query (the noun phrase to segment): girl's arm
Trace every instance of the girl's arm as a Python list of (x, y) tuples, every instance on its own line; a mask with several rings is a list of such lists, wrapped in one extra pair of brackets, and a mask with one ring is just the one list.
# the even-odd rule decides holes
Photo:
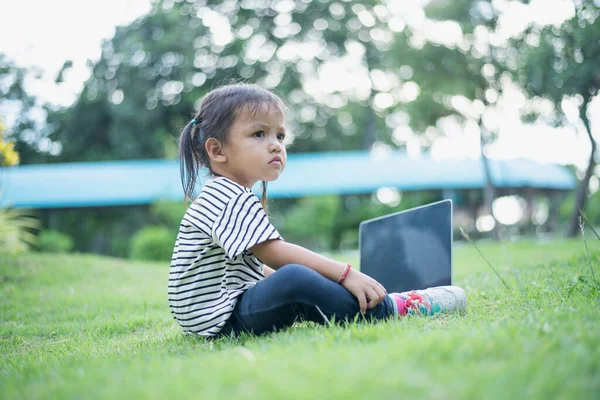
[(273, 274), (275, 271), (273, 269), (266, 265), (264, 265), (264, 277), (266, 278)]
[[(264, 263), (275, 269), (275, 270), (287, 264), (298, 264), (306, 266), (335, 282), (336, 283), (346, 268), (346, 264), (341, 263), (318, 254), (299, 246), (278, 239), (276, 240), (269, 240), (253, 246), (250, 250), (254, 254)], [(347, 289), (358, 299), (361, 310), (364, 314), (367, 308), (373, 308), (385, 298), (386, 293), (385, 288), (375, 280), (356, 270), (351, 269), (348, 275), (341, 284)]]

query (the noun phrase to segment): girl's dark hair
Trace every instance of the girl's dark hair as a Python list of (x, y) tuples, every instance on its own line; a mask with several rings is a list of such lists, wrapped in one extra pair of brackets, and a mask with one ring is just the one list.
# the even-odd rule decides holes
[[(180, 171), (182, 184), (186, 200), (193, 201), (195, 197), (195, 185), (202, 169), (206, 168), (208, 173), (213, 173), (210, 167), (210, 159), (205, 149), (206, 141), (210, 138), (215, 138), (221, 143), (227, 143), (227, 134), (234, 121), (237, 114), (243, 107), (248, 107), (253, 114), (260, 107), (264, 105), (273, 106), (282, 111), (286, 108), (281, 98), (271, 92), (253, 84), (238, 83), (224, 86), (213, 90), (204, 96), (198, 111), (193, 120), (186, 125), (181, 134), (179, 142)], [(266, 182), (263, 181), (261, 202), (266, 211)]]

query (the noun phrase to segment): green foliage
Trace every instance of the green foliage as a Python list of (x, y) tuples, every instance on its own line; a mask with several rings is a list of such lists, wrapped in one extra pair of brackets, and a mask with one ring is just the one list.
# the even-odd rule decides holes
[(575, 15), (560, 26), (553, 26), (539, 27), (534, 25), (527, 29), (523, 36), (515, 40), (511, 43), (518, 51), (518, 58), (506, 61), (517, 62), (512, 69), (519, 83), (530, 96), (541, 96), (551, 100), (557, 107), (552, 117), (562, 124), (569, 122), (563, 119), (562, 109), (560, 104), (564, 96), (579, 95), (585, 98), (597, 95), (600, 85), (595, 68), (600, 62), (600, 55), (597, 50), (600, 36), (600, 26), (596, 22), (600, 15), (600, 8), (593, 1), (585, 0), (578, 2), (575, 6)]
[[(29, 247), (35, 243), (35, 236), (32, 231), (39, 227), (39, 221), (25, 212), (16, 209), (0, 208), (0, 253), (17, 253), (27, 251)], [(0, 84), (4, 81), (10, 82), (10, 78), (14, 78), (12, 84), (4, 85), (0, 85), (0, 100), (5, 96), (12, 100), (16, 100), (22, 92), (21, 82), (14, 83), (23, 78), (20, 74), (20, 70), (13, 71), (11, 64), (5, 65), (6, 61), (2, 54), (0, 54)], [(14, 148), (14, 141), (7, 141), (5, 137), (9, 137), (4, 126), (4, 122), (0, 117), (0, 167), (11, 167), (20, 163), (20, 155)], [(17, 75), (14, 77), (10, 76), (13, 72)], [(2, 185), (1, 176), (0, 177), (0, 190)]]
[(0, 115), (0, 167), (7, 166), (14, 166), (18, 164), (20, 160), (19, 155), (14, 149), (14, 142), (9, 142), (5, 141), (5, 130), (3, 122)]
[(424, 192), (422, 193), (407, 193), (403, 195), (402, 200), (397, 206), (390, 206), (379, 202), (371, 195), (321, 196), (306, 197), (301, 199), (284, 211), (274, 207), (273, 216), (273, 222), (286, 240), (306, 246), (314, 250), (327, 250), (354, 249), (358, 248), (358, 240), (359, 226), (362, 221), (432, 202), (439, 199), (436, 194)]
[(180, 202), (169, 202), (165, 201), (155, 203), (150, 206), (148, 220), (148, 224), (139, 230), (128, 244), (128, 250), (132, 258), (136, 259), (165, 261), (170, 260), (179, 226), (187, 208), (187, 204)]
[(313, 249), (326, 249), (330, 240), (332, 230), (335, 220), (335, 216), (339, 207), (339, 201), (337, 196), (321, 196), (317, 197), (302, 198), (283, 216), (280, 231), (286, 240), (296, 243), (300, 243)]
[[(407, 123), (419, 134), (442, 117), (458, 112), (448, 105), (446, 97), (459, 94), (472, 99), (482, 99), (489, 82), (481, 76), (481, 67), (488, 59), (471, 54), (472, 36), (468, 41), (468, 50), (442, 46), (425, 40), (425, 46), (418, 45), (421, 33), (414, 33), (410, 24), (404, 29), (392, 29), (390, 20), (406, 20), (397, 8), (378, 1), (364, 1), (359, 4), (324, 0), (287, 3), (273, 2), (189, 4), (185, 2), (156, 1), (151, 12), (128, 26), (119, 28), (112, 39), (104, 43), (100, 60), (93, 67), (93, 73), (75, 105), (66, 112), (62, 110), (49, 116), (65, 148), (59, 159), (66, 161), (173, 157), (176, 137), (187, 122), (201, 97), (214, 87), (241, 80), (257, 83), (280, 94), (289, 104), (288, 118), (296, 139), (290, 151), (299, 152), (366, 149), (376, 141), (400, 148), (405, 144), (391, 138), (393, 128)], [(456, 2), (433, 2), (424, 10), (432, 22), (447, 19), (455, 20), (464, 32), (470, 34), (476, 25), (495, 26), (496, 12), (489, 15), (481, 10), (492, 8), (489, 1), (463, 1)], [(371, 76), (359, 88), (333, 87), (314, 93), (307, 89), (306, 82), (315, 78), (327, 61), (345, 62), (346, 57), (358, 59)], [(218, 43), (210, 21), (220, 17), (230, 25), (232, 35), (227, 42)], [(413, 101), (400, 98), (399, 93), (405, 83), (416, 83), (422, 93)], [(378, 94), (393, 95), (393, 104), (382, 108), (373, 102)], [(405, 122), (390, 121), (388, 117), (400, 110), (409, 115)], [(381, 84), (376, 77), (386, 76), (389, 84)]]
[(539, 119), (556, 126), (572, 126), (574, 115), (566, 116), (563, 100), (569, 97), (574, 97), (578, 116), (584, 128), (580, 131), (586, 134), (592, 146), (587, 169), (588, 173), (581, 180), (577, 189), (577, 195), (572, 203), (571, 217), (567, 234), (573, 236), (578, 232), (577, 219), (579, 211), (585, 209), (588, 186), (597, 157), (596, 152), (597, 142), (592, 132), (590, 120), (591, 112), (589, 106), (598, 96), (600, 88), (597, 67), (600, 63), (600, 53), (597, 48), (600, 37), (600, 7), (597, 1), (584, 0), (573, 3), (574, 15), (559, 26), (530, 26), (522, 36), (511, 41), (510, 47), (516, 50), (515, 55), (506, 59), (499, 63), (525, 91), (530, 98), (549, 100), (553, 106), (551, 110), (542, 111), (539, 106), (531, 106), (525, 114), (535, 114)]
[(73, 239), (69, 235), (53, 230), (43, 230), (39, 235), (37, 239), (37, 246), (38, 250), (43, 252), (62, 253), (68, 253), (73, 249), (74, 243)]
[(27, 251), (30, 247), (36, 243), (36, 237), (33, 231), (39, 228), (39, 220), (25, 212), (20, 210), (12, 209), (0, 208), (0, 253), (21, 253)]
[[(21, 68), (4, 54), (0, 53), (0, 99), (0, 108), (5, 105), (11, 111), (12, 125), (5, 139), (14, 146), (21, 164), (25, 164), (41, 161), (53, 145), (53, 141), (47, 142), (51, 145), (41, 153), (38, 145), (41, 139), (47, 139), (52, 132), (51, 126), (40, 127), (33, 116), (47, 112), (47, 106), (40, 104), (39, 99), (27, 92), (26, 87), (42, 73), (36, 68)], [(6, 159), (0, 163), (6, 165)]]
[[(189, 2), (155, 1), (151, 13), (120, 29), (102, 45), (102, 54), (76, 103), (68, 109), (50, 112), (47, 125), (39, 134), (62, 142), (64, 152), (55, 161), (71, 161), (176, 157), (176, 138), (203, 95), (216, 86), (242, 80), (257, 83), (280, 94), (289, 103), (289, 121), (296, 139), (289, 152), (367, 149), (375, 142), (382, 142), (394, 148), (405, 148), (406, 140), (393, 137), (394, 128), (410, 126), (423, 145), (429, 145), (434, 137), (444, 134), (441, 118), (453, 116), (461, 123), (470, 118), (482, 127), (481, 114), (465, 116), (449, 100), (458, 95), (490, 106), (485, 94), (488, 88), (500, 92), (500, 76), (511, 76), (523, 85), (530, 96), (550, 96), (560, 111), (561, 95), (597, 92), (595, 48), (598, 36), (597, 6), (589, 1), (576, 3), (577, 15), (560, 27), (531, 27), (508, 47), (478, 46), (475, 39), (495, 30), (501, 6), (490, 0), (431, 1), (426, 4), (424, 17), (427, 23), (445, 21), (458, 24), (464, 38), (462, 45), (446, 45), (426, 39), (404, 14), (394, 16), (405, 28), (392, 30), (393, 3), (375, 1), (349, 2), (307, 0), (296, 2)], [(170, 227), (179, 225), (177, 206), (155, 205), (151, 211), (122, 209), (110, 216), (104, 210), (76, 211), (55, 222), (56, 228), (73, 236), (76, 250), (129, 255), (129, 238), (144, 224), (163, 224)], [(297, 209), (280, 217), (291, 237), (336, 249), (356, 240), (359, 218), (377, 216), (389, 210), (379, 208), (369, 200), (360, 200), (365, 211), (347, 209), (347, 198), (302, 202)], [(345, 61), (351, 47), (359, 50), (353, 55), (369, 73), (364, 93), (343, 87), (331, 88), (318, 95), (308, 89), (323, 82), (313, 80), (329, 59)], [(219, 15), (231, 25), (231, 42), (216, 44), (216, 35), (211, 25)], [(22, 71), (6, 61), (0, 72), (18, 77), (11, 93), (24, 99)], [(419, 95), (413, 100), (401, 99), (400, 93), (407, 83), (417, 84)], [(377, 94), (391, 95), (393, 104), (383, 109), (374, 106)], [(494, 65), (494, 73), (482, 76), (482, 67)], [(294, 43), (303, 43), (307, 48), (289, 50)], [(376, 77), (388, 76), (389, 88)], [(32, 126), (24, 125), (15, 131), (15, 136)], [(58, 78), (71, 66), (67, 61)], [(481, 138), (493, 136), (485, 131)]]
[[(0, 257), (0, 291), (2, 319), (0, 326), (0, 386), (3, 399), (161, 399), (178, 398), (345, 399), (441, 398), (448, 399), (594, 399), (600, 397), (600, 350), (598, 343), (600, 312), (597, 293), (589, 280), (582, 241), (480, 243), (480, 249), (517, 291), (507, 291), (471, 246), (455, 247), (453, 281), (467, 290), (468, 302), (467, 314), (432, 318), (415, 317), (372, 324), (325, 327), (301, 322), (284, 332), (258, 337), (245, 336), (208, 341), (182, 334), (166, 304), (167, 274), (164, 263), (126, 261), (96, 256), (28, 253), (18, 257)], [(588, 243), (597, 269), (600, 246), (598, 241)]]
[(151, 213), (149, 206), (124, 206), (116, 207), (78, 208), (48, 210), (41, 213), (44, 226), (68, 234), (74, 241), (74, 252), (91, 252), (127, 258), (130, 254), (130, 244), (132, 236), (144, 226), (155, 223), (155, 219)]
[[(281, 13), (276, 2), (191, 5), (183, 2), (158, 1), (149, 14), (129, 25), (118, 29), (114, 37), (103, 45), (102, 57), (93, 67), (93, 73), (75, 105), (67, 111), (62, 110), (48, 116), (65, 148), (58, 159), (65, 161), (175, 157), (176, 138), (196, 107), (198, 99), (214, 87), (242, 78), (272, 89), (286, 99), (289, 106), (288, 118), (296, 139), (289, 152), (369, 149), (376, 141), (401, 149), (407, 142), (391, 137), (395, 127), (408, 125), (419, 135), (443, 117), (458, 113), (447, 100), (455, 94), (481, 100), (489, 82), (481, 74), (481, 68), (489, 59), (475, 56), (470, 52), (425, 41), (424, 46), (415, 45), (419, 35), (407, 27), (399, 32), (391, 30), (385, 6), (376, 1), (349, 4), (325, 0), (294, 3), (290, 10)], [(330, 205), (303, 203), (297, 211), (285, 217), (285, 229), (292, 237), (336, 249), (346, 243), (356, 243), (360, 216), (378, 216), (389, 210), (376, 210), (368, 199), (363, 204), (369, 210), (352, 212), (330, 200)], [(348, 56), (350, 47), (358, 50), (360, 61), (371, 75), (367, 90), (358, 95), (354, 89), (332, 88), (322, 95), (309, 93), (303, 83), (314, 78), (324, 62)], [(494, 25), (495, 16), (487, 17), (479, 11), (484, 2), (462, 1), (437, 7), (433, 3), (425, 10), (434, 20), (455, 19), (468, 34), (476, 24)], [(208, 20), (219, 13), (232, 27), (232, 41), (222, 45), (217, 44)], [(420, 94), (413, 100), (399, 100), (398, 93), (406, 83), (418, 84)], [(286, 51), (298, 43), (319, 48), (318, 55), (307, 57), (300, 51)], [(383, 109), (376, 107), (374, 100), (378, 94), (393, 95), (393, 105)], [(158, 221), (142, 221), (173, 226), (178, 214), (175, 210), (171, 216), (162, 215)], [(387, 88), (375, 84), (375, 76), (387, 76), (391, 86)], [(122, 252), (126, 243), (116, 238), (112, 248)], [(426, 145), (432, 140), (429, 135), (420, 142)], [(331, 213), (324, 213), (320, 206), (330, 207)], [(377, 31), (387, 39), (375, 39)], [(365, 20), (367, 14), (372, 17), (371, 23)], [(258, 48), (266, 52), (259, 57)], [(121, 233), (110, 236), (120, 239)]]
[(131, 242), (131, 258), (142, 260), (167, 261), (171, 259), (175, 241), (175, 235), (173, 235), (171, 230), (162, 226), (147, 226), (134, 235)]
[(179, 226), (184, 215), (188, 207), (186, 203), (182, 202), (160, 201), (151, 205), (150, 212), (156, 222), (175, 229)]
[[(590, 195), (587, 199), (587, 204), (585, 209), (585, 213), (588, 221), (596, 226), (600, 225), (600, 191), (596, 191), (594, 194)], [(560, 218), (566, 221), (572, 213), (573, 209), (575, 206), (575, 193), (571, 192), (560, 205)]]
[[(104, 44), (101, 59), (94, 65), (92, 75), (75, 105), (65, 113), (55, 113), (52, 117), (59, 127), (58, 136), (65, 146), (59, 159), (66, 161), (147, 158), (161, 158), (173, 154), (176, 136), (189, 119), (199, 98), (213, 88), (234, 80), (248, 79), (274, 89), (285, 97), (293, 91), (301, 88), (301, 73), (297, 70), (298, 55), (291, 60), (278, 62), (273, 56), (256, 58), (250, 50), (251, 42), (263, 41), (262, 48), (275, 51), (289, 41), (320, 42), (314, 35), (323, 36), (314, 28), (303, 30), (297, 35), (279, 38), (275, 33), (277, 12), (261, 3), (248, 8), (235, 2), (230, 4), (210, 3), (197, 10), (198, 6), (180, 2), (158, 1), (148, 15), (127, 26), (118, 29), (114, 38)], [(317, 104), (310, 96), (303, 95), (297, 106), (310, 106), (317, 111), (314, 120), (306, 121), (296, 120), (299, 133), (321, 131), (332, 117), (329, 107)], [(320, 16), (326, 16), (327, 3), (314, 2), (311, 6), (298, 2), (295, 7), (292, 24), (306, 23), (309, 27)], [(221, 45), (214, 43), (214, 35), (207, 21), (218, 14), (231, 23), (234, 36), (231, 42)], [(331, 45), (327, 50), (331, 55), (339, 53), (345, 41), (359, 32), (349, 35), (342, 30), (340, 34), (328, 35)], [(337, 128), (328, 130), (327, 142), (331, 136), (341, 137), (341, 130), (338, 123)], [(321, 62), (318, 58), (302, 61), (312, 69)], [(353, 16), (348, 12), (346, 17), (335, 23), (341, 27)], [(240, 29), (249, 31), (250, 37), (239, 35)], [(298, 140), (295, 147), (299, 150), (303, 145), (303, 140)]]

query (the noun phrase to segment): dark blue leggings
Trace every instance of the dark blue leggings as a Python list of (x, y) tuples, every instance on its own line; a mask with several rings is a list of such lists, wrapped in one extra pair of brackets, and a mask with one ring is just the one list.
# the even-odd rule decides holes
[[(332, 281), (306, 266), (291, 264), (280, 268), (276, 273), (261, 281), (238, 297), (238, 301), (230, 318), (221, 331), (220, 335), (238, 334), (242, 332), (246, 332), (258, 335), (265, 333), (277, 331), (290, 326), (297, 320), (311, 321), (321, 324), (326, 324), (324, 316), (329, 320), (334, 316), (336, 321), (343, 322), (352, 321), (360, 311), (359, 303), (355, 296), (341, 285)], [(393, 302), (387, 295), (384, 300), (375, 307), (367, 310), (363, 318), (369, 320), (384, 319), (394, 314)]]

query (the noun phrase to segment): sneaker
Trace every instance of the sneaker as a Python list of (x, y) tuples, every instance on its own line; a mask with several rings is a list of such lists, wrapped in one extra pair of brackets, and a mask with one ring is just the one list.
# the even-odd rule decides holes
[(441, 286), (425, 289), (399, 293), (392, 293), (393, 296), (397, 296), (403, 299), (408, 314), (433, 315), (442, 312), (464, 311), (466, 308), (466, 294), (462, 288), (455, 286)]

